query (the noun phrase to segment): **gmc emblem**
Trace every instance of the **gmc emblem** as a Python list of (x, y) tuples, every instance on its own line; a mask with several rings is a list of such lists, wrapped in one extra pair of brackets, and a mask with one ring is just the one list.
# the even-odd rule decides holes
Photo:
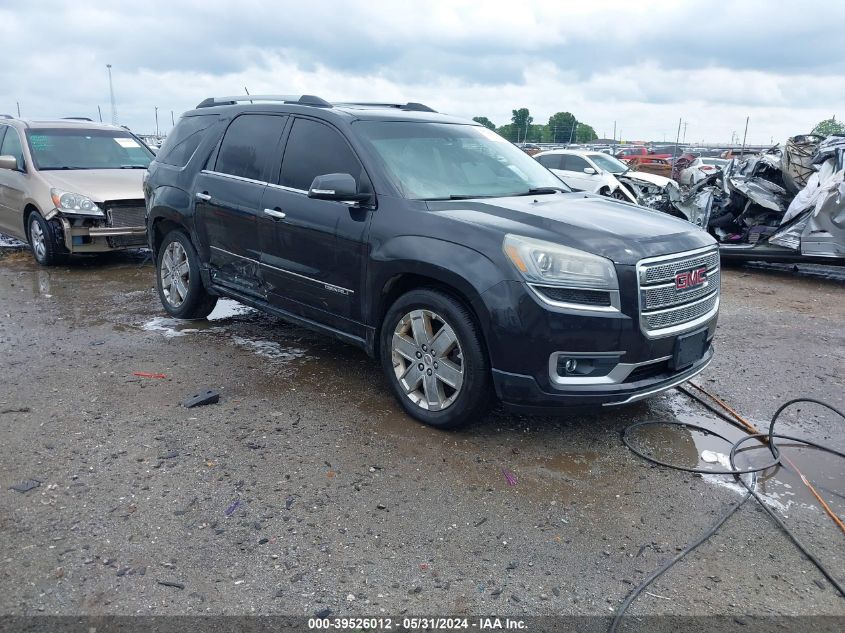
[(689, 271), (680, 272), (675, 275), (675, 285), (677, 290), (687, 290), (695, 288), (705, 283), (707, 279), (707, 270), (705, 266), (701, 268)]

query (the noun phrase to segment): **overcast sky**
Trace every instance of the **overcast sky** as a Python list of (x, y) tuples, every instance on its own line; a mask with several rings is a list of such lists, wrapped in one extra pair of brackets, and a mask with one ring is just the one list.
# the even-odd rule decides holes
[(105, 121), (111, 119), (106, 64), (112, 63), (119, 122), (143, 134), (154, 130), (154, 106), (158, 106), (162, 132), (170, 129), (171, 109), (177, 116), (208, 96), (244, 93), (310, 93), (331, 100), (421, 101), (440, 111), (466, 117), (485, 115), (499, 125), (509, 122), (512, 108), (528, 107), (538, 124), (557, 111), (568, 111), (594, 127), (600, 136), (612, 136), (614, 120), (622, 139), (674, 140), (680, 117), (687, 121), (686, 141), (726, 142), (742, 132), (746, 116), (750, 116), (749, 143), (761, 144), (809, 131), (820, 119), (845, 116), (845, 54), (836, 25), (845, 24), (845, 2), (759, 0), (690, 2), (655, 0), (526, 1), (450, 0), (331, 2), (227, 0), (115, 2), (32, 0), (0, 0), (0, 40), (4, 48), (0, 69), (0, 112), (14, 114), (18, 100), (24, 117), (96, 116), (100, 104)]

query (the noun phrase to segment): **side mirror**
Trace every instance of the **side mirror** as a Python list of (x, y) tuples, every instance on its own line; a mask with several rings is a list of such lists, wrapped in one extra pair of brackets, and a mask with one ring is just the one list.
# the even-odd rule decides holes
[(349, 174), (343, 173), (335, 173), (322, 175), (315, 177), (308, 192), (308, 197), (315, 199), (339, 201), (351, 201), (360, 202), (370, 199), (371, 194), (358, 191), (357, 181)]
[(583, 172), (589, 175), (593, 175), (597, 174), (597, 172), (594, 168), (590, 167), (583, 168)]
[(16, 157), (9, 155), (2, 155), (0, 158), (0, 169), (13, 170), (18, 170), (18, 163)]

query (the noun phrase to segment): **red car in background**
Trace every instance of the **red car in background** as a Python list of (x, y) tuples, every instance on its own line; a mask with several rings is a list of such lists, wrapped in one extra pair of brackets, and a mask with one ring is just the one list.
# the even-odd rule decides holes
[(635, 157), (640, 157), (656, 159), (668, 159), (672, 157), (672, 155), (663, 153), (652, 153), (646, 146), (628, 146), (620, 149), (616, 152), (615, 157), (624, 161), (628, 161)]

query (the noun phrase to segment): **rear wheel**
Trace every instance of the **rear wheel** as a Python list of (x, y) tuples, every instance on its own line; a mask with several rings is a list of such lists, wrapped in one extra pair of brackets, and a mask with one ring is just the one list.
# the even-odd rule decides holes
[(166, 235), (158, 250), (156, 272), (157, 287), (162, 305), (168, 313), (175, 317), (185, 319), (200, 319), (209, 315), (217, 303), (217, 297), (209, 294), (204, 287), (200, 274), (199, 258), (188, 236), (180, 230), (174, 230)]
[(32, 211), (27, 218), (27, 236), (35, 261), (44, 266), (52, 266), (62, 264), (67, 259), (67, 251), (58, 240), (53, 226), (36, 211)]
[(490, 369), (480, 332), (471, 314), (463, 305), (447, 294), (431, 289), (421, 289), (409, 292), (398, 299), (389, 310), (382, 325), (380, 345), (381, 362), (395, 395), (407, 413), (419, 421), (443, 429), (459, 427), (484, 414), (490, 403)]

